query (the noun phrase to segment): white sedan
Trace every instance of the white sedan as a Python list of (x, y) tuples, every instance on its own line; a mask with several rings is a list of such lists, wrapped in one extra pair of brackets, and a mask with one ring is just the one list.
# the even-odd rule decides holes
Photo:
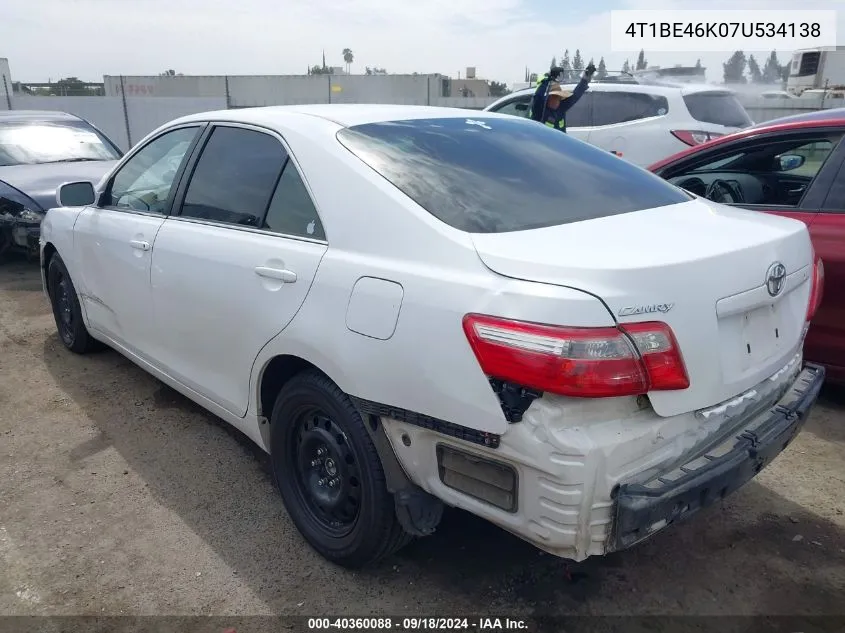
[(43, 279), (61, 340), (70, 351), (83, 353), (105, 344), (242, 431), (271, 455), (274, 476), (290, 515), (307, 541), (325, 557), (347, 567), (363, 566), (436, 529), (444, 504), (469, 510), (555, 555), (575, 560), (623, 549), (730, 493), (760, 471), (797, 434), (818, 394), (825, 370), (802, 362), (803, 335), (821, 297), (821, 270), (802, 222), (725, 207), (693, 196), (606, 152), (533, 122), (505, 115), (426, 107), (333, 105), (259, 108), (197, 114), (173, 121), (144, 138), (98, 185), (71, 183), (62, 186), (40, 232)]

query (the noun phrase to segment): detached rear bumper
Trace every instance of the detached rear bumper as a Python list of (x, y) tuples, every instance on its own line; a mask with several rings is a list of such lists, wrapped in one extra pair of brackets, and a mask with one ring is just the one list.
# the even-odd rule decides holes
[(806, 364), (786, 394), (766, 412), (755, 417), (724, 441), (701, 454), (697, 454), (681, 465), (658, 474), (645, 482), (621, 485), (617, 492), (615, 526), (609, 550), (625, 549), (650, 536), (670, 524), (685, 519), (699, 510), (723, 498), (749, 481), (785, 449), (802, 428), (811, 407), (817, 398), (825, 377), (825, 369), (820, 365)]

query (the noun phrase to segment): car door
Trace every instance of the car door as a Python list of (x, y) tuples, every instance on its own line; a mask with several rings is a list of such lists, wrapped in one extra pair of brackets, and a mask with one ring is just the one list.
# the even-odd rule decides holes
[(80, 277), (81, 293), (90, 327), (103, 333), (135, 353), (144, 356), (148, 353), (152, 334), (152, 314), (150, 300), (150, 265), (156, 235), (170, 210), (176, 183), (184, 164), (200, 133), (201, 126), (195, 124), (175, 128), (162, 133), (133, 151), (106, 184), (96, 206), (86, 207), (79, 216), (74, 227), (74, 252), (82, 273)]
[(305, 299), (327, 246), (326, 235), (302, 173), (280, 137), (266, 129), (221, 122), (209, 128), (178, 192), (173, 214), (165, 220), (158, 234), (153, 255), (152, 284), (153, 321), (157, 330), (155, 356), (163, 371), (237, 416), (246, 415), (251, 367), (261, 348), (289, 324)]
[(808, 358), (824, 364), (828, 367), (828, 378), (845, 384), (845, 143), (840, 143), (839, 168), (832, 180), (830, 188), (820, 209), (810, 226), (811, 237), (817, 253), (824, 261), (825, 281), (822, 303), (814, 319), (805, 344), (805, 353)]
[(666, 146), (670, 137), (663, 122), (668, 112), (668, 101), (665, 96), (648, 94), (644, 92), (612, 91), (597, 91), (594, 95), (592, 110), (592, 118), (593, 126), (590, 132), (590, 143), (598, 147), (613, 152), (640, 166), (647, 166), (667, 154)]

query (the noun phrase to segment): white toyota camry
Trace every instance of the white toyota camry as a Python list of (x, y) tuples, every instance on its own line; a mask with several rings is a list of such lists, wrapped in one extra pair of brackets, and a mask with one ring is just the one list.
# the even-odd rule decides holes
[(534, 122), (505, 115), (428, 107), (333, 105), (259, 108), (198, 114), (175, 120), (145, 137), (99, 184), (66, 183), (40, 231), (43, 280), (63, 345), (80, 354), (105, 344), (233, 425), (270, 453), (274, 475), (288, 512), (307, 541), (326, 558), (349, 567), (363, 566), (436, 529), (444, 505), (466, 509), (560, 557), (578, 560), (628, 547), (722, 498), (749, 480), (783, 450), (800, 429), (824, 379), (824, 369), (802, 362), (803, 336), (821, 297), (823, 269), (801, 222), (727, 207), (692, 196), (622, 159)]

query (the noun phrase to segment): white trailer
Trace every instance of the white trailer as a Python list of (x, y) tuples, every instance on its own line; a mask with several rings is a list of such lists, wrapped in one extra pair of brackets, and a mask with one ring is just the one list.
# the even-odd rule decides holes
[(786, 89), (791, 93), (799, 95), (806, 90), (826, 88), (845, 85), (845, 45), (835, 47), (797, 50), (793, 55)]

